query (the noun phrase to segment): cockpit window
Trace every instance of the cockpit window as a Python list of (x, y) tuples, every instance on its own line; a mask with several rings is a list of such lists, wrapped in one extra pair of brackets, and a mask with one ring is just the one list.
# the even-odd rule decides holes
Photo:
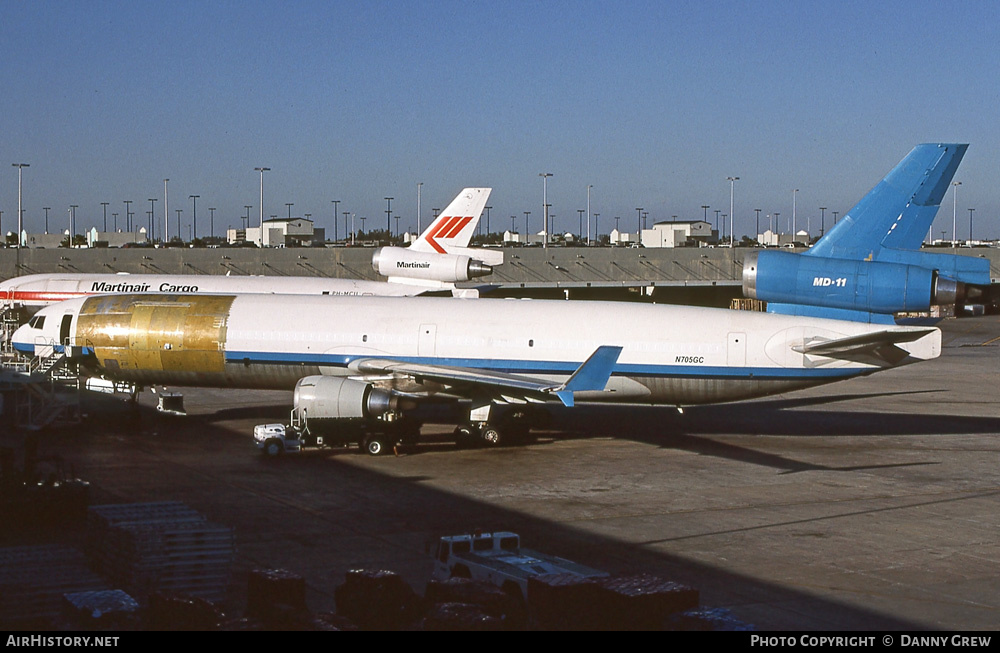
[(28, 323), (29, 327), (36, 329), (42, 329), (44, 325), (45, 316), (36, 315), (30, 319)]

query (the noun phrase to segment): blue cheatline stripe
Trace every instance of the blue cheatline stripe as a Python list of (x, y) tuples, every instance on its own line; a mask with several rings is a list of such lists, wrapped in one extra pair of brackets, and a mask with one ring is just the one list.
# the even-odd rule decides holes
[[(414, 357), (383, 355), (304, 354), (296, 353), (226, 351), (225, 362), (235, 364), (249, 363), (272, 365), (311, 365), (337, 367), (346, 367), (354, 360), (375, 358), (412, 363), (478, 369), (515, 374), (572, 374), (580, 365), (572, 362), (455, 358)], [(743, 367), (634, 364), (617, 363), (611, 376), (637, 376), (683, 378), (752, 378), (756, 379), (823, 378), (832, 379), (855, 376), (869, 368), (811, 368)]]
[[(35, 345), (32, 343), (12, 342), (12, 347), (17, 351), (21, 353), (33, 356), (35, 355)], [(56, 353), (62, 353), (65, 349), (65, 345), (52, 344), (53, 352)], [(81, 355), (90, 355), (94, 353), (93, 347), (81, 347)]]

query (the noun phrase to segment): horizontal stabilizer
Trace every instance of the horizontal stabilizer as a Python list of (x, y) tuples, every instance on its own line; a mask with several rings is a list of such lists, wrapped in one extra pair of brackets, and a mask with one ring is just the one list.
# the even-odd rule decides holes
[(879, 331), (841, 338), (827, 340), (817, 339), (792, 347), (794, 351), (802, 354), (857, 361), (867, 358), (872, 358), (892, 364), (896, 364), (910, 353), (896, 346), (897, 344), (912, 342), (939, 331), (936, 327), (920, 328)]

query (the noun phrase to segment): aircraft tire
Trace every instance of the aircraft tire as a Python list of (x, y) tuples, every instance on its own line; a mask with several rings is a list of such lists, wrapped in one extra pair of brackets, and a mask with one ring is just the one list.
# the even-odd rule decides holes
[(270, 439), (266, 441), (262, 451), (267, 457), (275, 457), (284, 452), (284, 448), (279, 439)]

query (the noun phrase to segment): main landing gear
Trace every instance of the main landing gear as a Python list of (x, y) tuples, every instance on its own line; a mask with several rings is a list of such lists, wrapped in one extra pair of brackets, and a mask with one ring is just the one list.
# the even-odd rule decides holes
[[(494, 409), (485, 411), (477, 409), (470, 412), (470, 422), (459, 425), (455, 430), (455, 437), (458, 444), (483, 446), (492, 448), (512, 444), (524, 442), (529, 439), (532, 419), (528, 412), (524, 410), (497, 411), (495, 407), (486, 407)], [(478, 417), (486, 419), (475, 419)]]

